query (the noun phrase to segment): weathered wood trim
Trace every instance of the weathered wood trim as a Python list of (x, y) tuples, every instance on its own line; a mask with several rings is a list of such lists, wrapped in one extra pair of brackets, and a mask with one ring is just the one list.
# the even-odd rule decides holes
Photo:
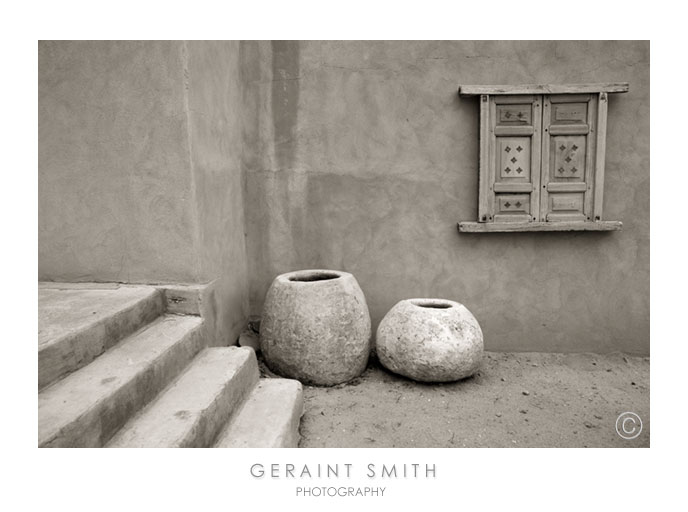
[(511, 224), (516, 223), (521, 224), (530, 222), (530, 214), (495, 214), (493, 224), (503, 224), (507, 223)]
[(462, 222), (458, 223), (458, 231), (465, 233), (511, 232), (542, 232), (565, 231), (617, 231), (622, 229), (623, 223), (619, 221), (576, 222), (561, 222), (493, 222), (489, 223), (467, 222)]
[(602, 220), (603, 200), (603, 192), (605, 168), (606, 144), (606, 135), (608, 103), (607, 93), (600, 93), (597, 108), (597, 126), (595, 172), (594, 188), (593, 211), (593, 220), (598, 221)]
[(547, 186), (550, 181), (550, 133), (549, 133), (551, 117), (551, 105), (549, 96), (543, 95), (543, 103), (541, 121), (541, 152), (538, 172), (540, 173), (540, 184), (538, 188), (540, 199), (539, 205), (540, 209), (536, 212), (538, 221), (545, 222), (549, 204), (549, 195)]
[(532, 136), (534, 132), (534, 126), (494, 126), (494, 132), (495, 136)]
[(590, 131), (590, 126), (587, 124), (573, 124), (561, 125), (551, 124), (549, 127), (549, 135), (587, 135)]
[(554, 213), (550, 212), (547, 216), (547, 221), (551, 223), (569, 222), (576, 223), (586, 222), (586, 216), (582, 213), (571, 213), (573, 214), (565, 213), (564, 214), (558, 213)]
[(533, 84), (511, 85), (463, 85), (459, 86), (459, 95), (473, 95), (543, 94), (575, 94), (598, 93), (624, 93), (629, 91), (629, 85), (626, 81), (617, 83), (572, 84)]
[(575, 182), (571, 183), (553, 182), (549, 182), (547, 185), (547, 192), (586, 192), (588, 185), (586, 182)]
[(490, 141), (490, 105), (489, 96), (485, 95), (481, 96), (480, 113), (480, 149), (479, 172), (479, 190), (478, 217), (479, 221), (484, 222), (488, 220), (489, 210), (488, 200), (489, 190), (489, 169), (491, 165), (489, 161), (490, 155), (489, 147)]
[(531, 142), (531, 180), (533, 187), (530, 197), (530, 203), (531, 207), (529, 220), (534, 221), (539, 220), (539, 214), (541, 207), (541, 202), (542, 197), (540, 191), (542, 180), (541, 166), (542, 164), (542, 141), (544, 137), (542, 121), (544, 106), (544, 96), (539, 95), (534, 98), (533, 111), (534, 116), (533, 125), (534, 131)]
[(590, 132), (586, 137), (586, 156), (585, 154), (586, 169), (584, 178), (587, 189), (584, 194), (584, 210), (587, 220), (594, 220), (593, 209), (593, 201), (595, 177), (595, 162), (597, 147), (596, 134), (597, 124), (597, 107), (598, 97), (594, 95), (594, 101), (588, 102), (588, 116), (587, 121), (590, 128)]
[[(494, 193), (532, 193), (537, 186), (534, 182), (527, 183), (494, 183)], [(531, 206), (532, 204), (532, 198), (531, 200)]]
[(493, 186), (496, 181), (496, 146), (497, 144), (495, 131), (496, 121), (496, 105), (493, 97), (487, 96), (489, 108), (488, 113), (489, 114), (487, 126), (488, 140), (488, 163), (487, 167), (488, 187), (489, 191), (487, 195), (487, 221), (492, 222), (495, 211), (495, 195), (493, 190)]
[(589, 102), (593, 96), (589, 94), (583, 94), (579, 95), (573, 94), (566, 95), (552, 95), (549, 99), (551, 104), (579, 103), (580, 102)]
[(532, 95), (524, 95), (506, 96), (500, 95), (493, 98), (495, 104), (498, 105), (523, 104), (532, 103), (536, 100), (536, 96)]

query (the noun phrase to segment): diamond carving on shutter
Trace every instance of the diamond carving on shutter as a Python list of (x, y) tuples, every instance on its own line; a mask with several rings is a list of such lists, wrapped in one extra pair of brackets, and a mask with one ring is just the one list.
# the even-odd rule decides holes
[(495, 171), (490, 174), (490, 196), (488, 200), (489, 219), (498, 222), (528, 222), (532, 220), (531, 215), (539, 210), (538, 199), (530, 196), (538, 189), (540, 179), (539, 162), (540, 144), (540, 134), (534, 123), (541, 118), (541, 102), (539, 96), (504, 96), (492, 98), (489, 105), (491, 116), (495, 124), (490, 141), (492, 167)]
[(593, 95), (551, 95), (544, 98), (543, 103), (542, 122), (543, 130), (541, 175), (542, 185), (539, 217), (541, 221), (550, 222), (573, 221), (588, 221), (592, 215), (592, 187), (588, 186), (592, 179), (591, 170), (593, 165), (590, 147), (591, 128), (595, 126), (595, 103)]

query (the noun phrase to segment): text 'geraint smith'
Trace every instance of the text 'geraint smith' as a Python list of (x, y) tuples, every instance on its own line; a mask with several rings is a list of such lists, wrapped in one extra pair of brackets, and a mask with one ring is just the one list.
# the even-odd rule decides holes
[[(353, 464), (316, 464), (312, 465), (304, 464), (265, 464), (257, 463), (250, 466), (250, 473), (255, 478), (271, 478), (275, 479), (286, 478), (349, 478), (362, 475), (357, 474)], [(380, 464), (368, 463), (363, 470), (363, 476), (371, 479), (376, 478), (436, 478), (436, 464)]]

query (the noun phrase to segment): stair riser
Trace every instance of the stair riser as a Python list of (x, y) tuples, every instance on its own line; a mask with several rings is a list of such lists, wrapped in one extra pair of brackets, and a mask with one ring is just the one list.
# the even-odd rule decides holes
[(123, 427), (108, 444), (108, 447), (206, 447), (211, 445), (234, 412), (238, 409), (259, 380), (259, 372), (255, 353), (249, 349), (227, 348), (207, 348), (198, 355), (184, 372), (148, 406)]
[(203, 293), (206, 285), (158, 285), (157, 288), (163, 295), (165, 300), (167, 313), (180, 314), (201, 316), (202, 311)]
[(281, 448), (297, 448), (299, 444), (300, 438), (299, 428), (302, 415), (304, 411), (303, 395), (302, 391), (295, 402), (290, 419), (290, 421), (285, 424), (280, 434), (276, 436), (274, 444), (270, 447)]
[(256, 362), (251, 360), (251, 364), (244, 365), (234, 378), (226, 384), (221, 393), (208, 409), (206, 409), (192, 430), (179, 442), (178, 447), (211, 447), (218, 435), (234, 412), (240, 408), (242, 403), (259, 380), (259, 370)]
[(86, 328), (39, 349), (38, 358), (38, 386), (39, 390), (70, 373), (81, 368), (123, 339), (164, 313), (165, 309), (164, 293), (157, 292), (126, 309)]
[(302, 385), (296, 381), (284, 379), (262, 379), (247, 399), (244, 405), (230, 421), (219, 436), (215, 446), (230, 448), (281, 448), (298, 447), (300, 439), (299, 428), (300, 420), (304, 410)]
[(279, 448), (298, 448), (300, 437), (299, 429), (301, 416), (303, 415), (303, 408), (302, 395), (295, 403), (288, 421), (274, 426), (274, 430), (273, 437), (264, 445), (258, 446), (242, 446), (244, 447)]
[(148, 403), (182, 371), (203, 346), (202, 326), (200, 325), (184, 335), (183, 339), (176, 343), (154, 360), (152, 364), (144, 369), (106, 398), (98, 403), (87, 412), (64, 427), (50, 439), (39, 440), (39, 447), (101, 447), (138, 411)]

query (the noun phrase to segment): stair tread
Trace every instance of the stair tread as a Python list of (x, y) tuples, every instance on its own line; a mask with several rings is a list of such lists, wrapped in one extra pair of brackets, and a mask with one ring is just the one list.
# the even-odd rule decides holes
[(201, 325), (202, 321), (201, 317), (166, 315), (160, 317), (124, 339), (92, 362), (40, 391), (38, 398), (38, 428), (39, 446), (49, 443), (57, 437), (63, 428), (98, 407), (107, 407), (107, 400), (123, 387), (147, 370), (150, 365), (176, 344), (182, 342), (187, 334)]
[(40, 287), (38, 294), (40, 314), (38, 320), (38, 346), (42, 347), (46, 345), (55, 343), (64, 338), (89, 327), (126, 309), (143, 300), (156, 296), (159, 292), (156, 288), (150, 287), (123, 286), (115, 289), (110, 287), (101, 289), (69, 289)]
[(303, 395), (302, 386), (299, 381), (290, 379), (273, 379), (267, 378), (261, 380), (249, 396), (241, 409), (235, 414), (219, 437), (215, 447), (257, 448), (297, 447), (299, 439), (298, 428), (303, 411)]
[(238, 408), (245, 397), (258, 381), (259, 374), (254, 352), (250, 349), (234, 347), (205, 348), (189, 365), (185, 371), (152, 402), (121, 429), (108, 444), (109, 447), (161, 447), (206, 446), (212, 442), (233, 411)]
[(152, 287), (142, 287), (128, 286), (96, 288), (90, 287), (50, 288), (43, 286), (38, 289), (39, 300), (38, 317), (38, 388), (42, 388), (71, 372), (85, 366), (119, 341), (147, 324), (164, 312), (164, 301), (161, 292)]

